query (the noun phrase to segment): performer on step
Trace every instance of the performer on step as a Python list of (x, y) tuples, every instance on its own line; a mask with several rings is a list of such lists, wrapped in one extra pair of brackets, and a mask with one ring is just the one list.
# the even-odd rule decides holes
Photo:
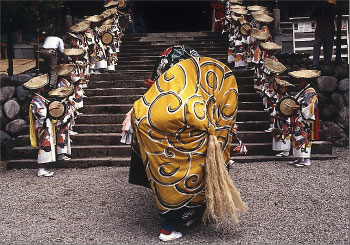
[(33, 96), (31, 101), (29, 110), (30, 128), (30, 139), (32, 147), (38, 147), (38, 156), (37, 160), (38, 166), (38, 171), (37, 175), (40, 177), (50, 177), (54, 175), (54, 172), (47, 170), (46, 165), (56, 161), (56, 155), (54, 137), (55, 133), (54, 132), (55, 128), (52, 123), (48, 115), (48, 100), (44, 98), (42, 94), (45, 90), (45, 85), (49, 84), (49, 78), (48, 73), (40, 76), (32, 78), (27, 82), (22, 85), (31, 90)]
[(299, 92), (295, 97), (298, 103), (291, 108), (298, 111), (292, 126), (292, 134), (293, 156), (298, 158), (296, 160), (288, 163), (299, 167), (308, 166), (312, 163), (310, 162), (311, 152), (312, 140), (318, 139), (318, 130), (319, 126), (318, 115), (318, 99), (316, 91), (313, 87), (312, 83), (320, 74), (320, 72), (315, 70), (301, 70), (288, 73), (293, 79), (297, 81), (298, 85)]
[[(290, 121), (291, 121), (290, 117), (285, 115), (280, 112), (275, 105), (272, 115), (274, 117), (272, 134), (273, 138), (272, 143), (272, 150), (277, 152), (276, 156), (285, 157), (289, 156), (290, 151), (291, 147), (291, 126)], [(295, 86), (284, 80), (279, 79), (275, 79), (275, 85), (274, 89), (277, 95), (276, 103), (277, 104), (285, 98), (289, 98), (288, 90)]]

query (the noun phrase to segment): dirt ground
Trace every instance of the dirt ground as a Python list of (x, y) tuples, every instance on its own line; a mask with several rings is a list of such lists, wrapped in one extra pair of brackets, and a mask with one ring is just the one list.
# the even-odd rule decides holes
[[(159, 243), (159, 219), (152, 192), (148, 189), (128, 184), (128, 167), (96, 167), (87, 169), (55, 169), (55, 176), (51, 178), (38, 178), (34, 169), (12, 170), (0, 174), (0, 244), (150, 244)], [(333, 160), (313, 161), (310, 167), (296, 168), (279, 161), (248, 163), (236, 163), (230, 171), (233, 181), (240, 191), (243, 199), (249, 205), (249, 211), (240, 217), (240, 225), (227, 225), (218, 229), (215, 225), (203, 225), (188, 229), (180, 229), (184, 236), (174, 243), (181, 244), (297, 244), (349, 244), (349, 148), (334, 148), (333, 153), (339, 157)]]

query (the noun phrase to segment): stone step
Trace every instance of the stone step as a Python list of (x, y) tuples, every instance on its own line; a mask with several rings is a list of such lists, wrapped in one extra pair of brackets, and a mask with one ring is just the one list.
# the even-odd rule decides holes
[[(120, 133), (122, 129), (122, 124), (118, 123), (120, 124), (75, 124), (73, 130), (81, 134), (90, 133)], [(25, 125), (23, 129), (24, 134), (28, 133), (29, 131), (29, 125)]]
[[(113, 166), (122, 167), (130, 165), (130, 157), (126, 158), (118, 157), (91, 157), (89, 158), (75, 158), (68, 161), (59, 161), (52, 163), (47, 164), (47, 168), (83, 168), (103, 166)], [(7, 169), (19, 169), (28, 168), (35, 169), (38, 167), (37, 163), (35, 159), (20, 159), (16, 160), (10, 160), (7, 164)]]
[(269, 122), (267, 121), (237, 121), (236, 123), (238, 127), (238, 133), (240, 133), (242, 131), (262, 131), (268, 128), (269, 126)]
[(148, 70), (140, 70), (124, 71), (120, 70), (120, 71), (112, 73), (95, 74), (91, 74), (90, 77), (90, 81), (102, 81), (121, 80), (125, 80), (123, 79), (130, 80), (146, 80), (146, 79), (151, 77), (152, 73), (152, 71)]
[[(133, 107), (133, 103), (128, 103), (124, 104), (94, 104), (90, 105), (86, 104), (82, 109), (79, 109), (80, 112), (87, 114), (99, 114), (103, 113), (105, 114), (112, 113), (110, 114), (126, 113)], [(238, 105), (239, 110), (263, 110), (263, 106), (261, 102), (239, 102)]]
[[(96, 133), (83, 133), (76, 135), (71, 136), (72, 141), (72, 145), (82, 146), (89, 145), (120, 145), (121, 131), (114, 133), (109, 132), (103, 133), (100, 132)], [(271, 133), (267, 133), (263, 131), (239, 131), (238, 136), (243, 142), (250, 143), (256, 142), (261, 143), (268, 142), (272, 142), (272, 138)], [(21, 135), (16, 138), (17, 146), (29, 146), (30, 142), (29, 135)]]
[(103, 113), (104, 114), (126, 114), (133, 106), (133, 104), (132, 103), (129, 103), (125, 104), (108, 104), (88, 105), (84, 105), (84, 107), (80, 109), (79, 110), (79, 111), (88, 115), (99, 114)]
[[(119, 53), (118, 56), (118, 65), (116, 66), (123, 64), (123, 62), (137, 61), (148, 62), (154, 62), (159, 58), (159, 54), (145, 54), (141, 55), (137, 54), (133, 55)], [(220, 55), (213, 55), (209, 57), (222, 61), (224, 64), (227, 60), (227, 57), (226, 57), (222, 54), (218, 54)], [(154, 64), (156, 63), (151, 63)]]
[[(279, 163), (277, 164), (286, 164), (287, 162), (296, 160), (297, 158), (291, 155), (287, 157), (278, 157), (273, 155), (271, 156), (259, 155), (256, 155), (252, 156), (232, 156), (231, 159), (235, 161), (237, 163), (243, 163), (258, 162), (275, 161)], [(311, 157), (311, 161), (316, 160), (330, 160), (335, 159), (338, 157), (330, 154), (312, 154)], [(290, 166), (293, 167), (295, 166)]]
[[(80, 158), (101, 157), (129, 157), (131, 153), (131, 149), (130, 145), (110, 145), (106, 144), (79, 145), (72, 145), (72, 153), (71, 158)], [(38, 150), (35, 148), (25, 145), (27, 146), (18, 146), (14, 148), (12, 154), (12, 159), (16, 160), (23, 159), (36, 159)]]
[(128, 95), (126, 96), (133, 95), (142, 95), (149, 90), (145, 87), (135, 88), (126, 88), (120, 87), (116, 88), (116, 87), (111, 86), (109, 87), (88, 89), (84, 89), (85, 95), (88, 96), (92, 96), (111, 95)]
[(128, 88), (129, 89), (133, 88), (134, 89), (138, 89), (143, 90), (148, 88), (146, 84), (144, 82), (145, 80), (141, 79), (143, 80), (120, 80), (100, 81), (90, 81), (89, 84), (88, 89), (84, 89), (84, 91), (87, 91), (89, 89), (97, 89), (101, 88), (105, 89), (114, 88), (124, 89)]
[[(102, 166), (106, 166), (125, 167), (130, 165), (130, 157), (100, 157), (102, 158), (94, 157), (88, 158), (74, 158), (69, 161), (60, 161), (53, 163), (49, 163), (47, 167), (51, 169), (52, 168), (84, 168)], [(295, 160), (296, 158), (292, 156), (286, 157), (281, 157), (261, 155), (249, 156), (233, 156), (230, 158), (236, 162), (236, 164), (241, 163), (257, 162), (275, 161), (280, 164), (284, 164), (286, 162)], [(7, 169), (21, 169), (26, 168), (33, 169), (37, 169), (37, 163), (35, 159), (21, 159), (17, 160), (10, 160), (7, 164)], [(333, 155), (329, 154), (311, 154), (311, 160), (327, 160), (336, 159), (337, 157)]]
[[(103, 94), (112, 94), (116, 91), (112, 89), (109, 90), (101, 91), (101, 95), (84, 97), (84, 105), (88, 105), (107, 104), (132, 104), (143, 95), (102, 95)], [(258, 94), (254, 93), (239, 93), (238, 97), (238, 101), (241, 102), (260, 102), (263, 100), (262, 99)]]
[[(162, 42), (157, 42), (153, 41), (155, 42), (149, 42), (145, 43), (135, 42), (122, 43), (121, 47), (120, 48), (120, 53), (124, 52), (128, 52), (128, 50), (137, 49), (145, 49), (152, 50), (154, 49), (159, 51), (159, 54), (171, 46), (166, 43)], [(228, 44), (225, 42), (220, 41), (216, 42), (209, 42), (205, 41), (199, 42), (183, 42), (183, 41), (178, 43), (183, 44), (189, 46), (194, 49), (198, 52), (200, 53), (201, 50), (227, 50)]]
[[(92, 144), (88, 145), (72, 145), (72, 158), (80, 158), (101, 157), (121, 157), (125, 158), (130, 156), (131, 149), (130, 145), (121, 144), (117, 145), (99, 144)], [(246, 145), (248, 152), (247, 156), (253, 156), (260, 155), (269, 156), (273, 156), (277, 153), (272, 150), (272, 143), (268, 142), (256, 143), (257, 142), (251, 143), (243, 143)], [(13, 148), (12, 155), (12, 160), (29, 159), (36, 159), (38, 151), (37, 149), (27, 145), (23, 146), (17, 146)], [(311, 154), (332, 154), (332, 148), (331, 143), (323, 141), (314, 141), (311, 150)], [(237, 143), (233, 143), (231, 146), (231, 155), (233, 158), (237, 154), (232, 150), (239, 145)]]

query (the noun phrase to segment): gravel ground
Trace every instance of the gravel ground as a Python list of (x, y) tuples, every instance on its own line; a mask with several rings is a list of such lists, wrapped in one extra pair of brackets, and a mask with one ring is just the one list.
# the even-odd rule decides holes
[[(147, 244), (158, 243), (159, 219), (151, 190), (128, 184), (128, 167), (97, 167), (86, 169), (56, 169), (54, 178), (37, 178), (35, 170), (29, 169), (8, 171), (0, 174), (0, 244)], [(240, 217), (240, 224), (236, 226), (229, 225), (219, 229), (213, 225), (197, 226), (190, 230), (182, 230), (183, 238), (176, 240), (176, 244), (233, 244), (237, 243), (252, 244), (349, 244), (349, 222), (348, 218), (349, 204), (349, 148), (334, 148), (334, 153), (339, 159), (322, 161), (313, 161), (310, 167), (301, 169), (279, 162), (242, 163), (234, 165), (230, 173), (244, 200), (249, 206), (249, 211)]]

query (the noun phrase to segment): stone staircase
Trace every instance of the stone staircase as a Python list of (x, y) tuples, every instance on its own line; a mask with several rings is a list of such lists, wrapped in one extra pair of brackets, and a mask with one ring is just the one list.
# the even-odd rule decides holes
[[(128, 166), (130, 162), (130, 145), (120, 144), (122, 122), (125, 114), (131, 109), (133, 102), (146, 92), (147, 88), (143, 81), (151, 76), (157, 57), (161, 51), (174, 44), (185, 44), (194, 48), (200, 55), (214, 58), (226, 64), (227, 48), (227, 37), (219, 33), (205, 32), (187, 32), (183, 33), (160, 33), (128, 34), (123, 37), (123, 43), (120, 50), (117, 68), (114, 73), (99, 74), (91, 76), (89, 88), (84, 90), (87, 96), (84, 101), (83, 115), (76, 122), (75, 130), (80, 134), (72, 137), (72, 157), (70, 161), (53, 163), (51, 167), (75, 167), (79, 168), (97, 166)], [(239, 100), (237, 122), (239, 126), (239, 137), (246, 145), (248, 149), (248, 156), (231, 156), (235, 161), (242, 162), (276, 160), (285, 160), (274, 156), (271, 147), (272, 138), (270, 133), (263, 132), (268, 126), (268, 114), (263, 110), (261, 98), (254, 92), (252, 82), (253, 71), (234, 71), (239, 89)], [(36, 168), (37, 149), (30, 147), (29, 135), (18, 136), (17, 145), (13, 150), (12, 159), (8, 163), (8, 168)], [(333, 159), (331, 142), (317, 141), (312, 146), (312, 159)], [(231, 149), (239, 144), (235, 141)], [(29, 126), (24, 132), (29, 132)]]

